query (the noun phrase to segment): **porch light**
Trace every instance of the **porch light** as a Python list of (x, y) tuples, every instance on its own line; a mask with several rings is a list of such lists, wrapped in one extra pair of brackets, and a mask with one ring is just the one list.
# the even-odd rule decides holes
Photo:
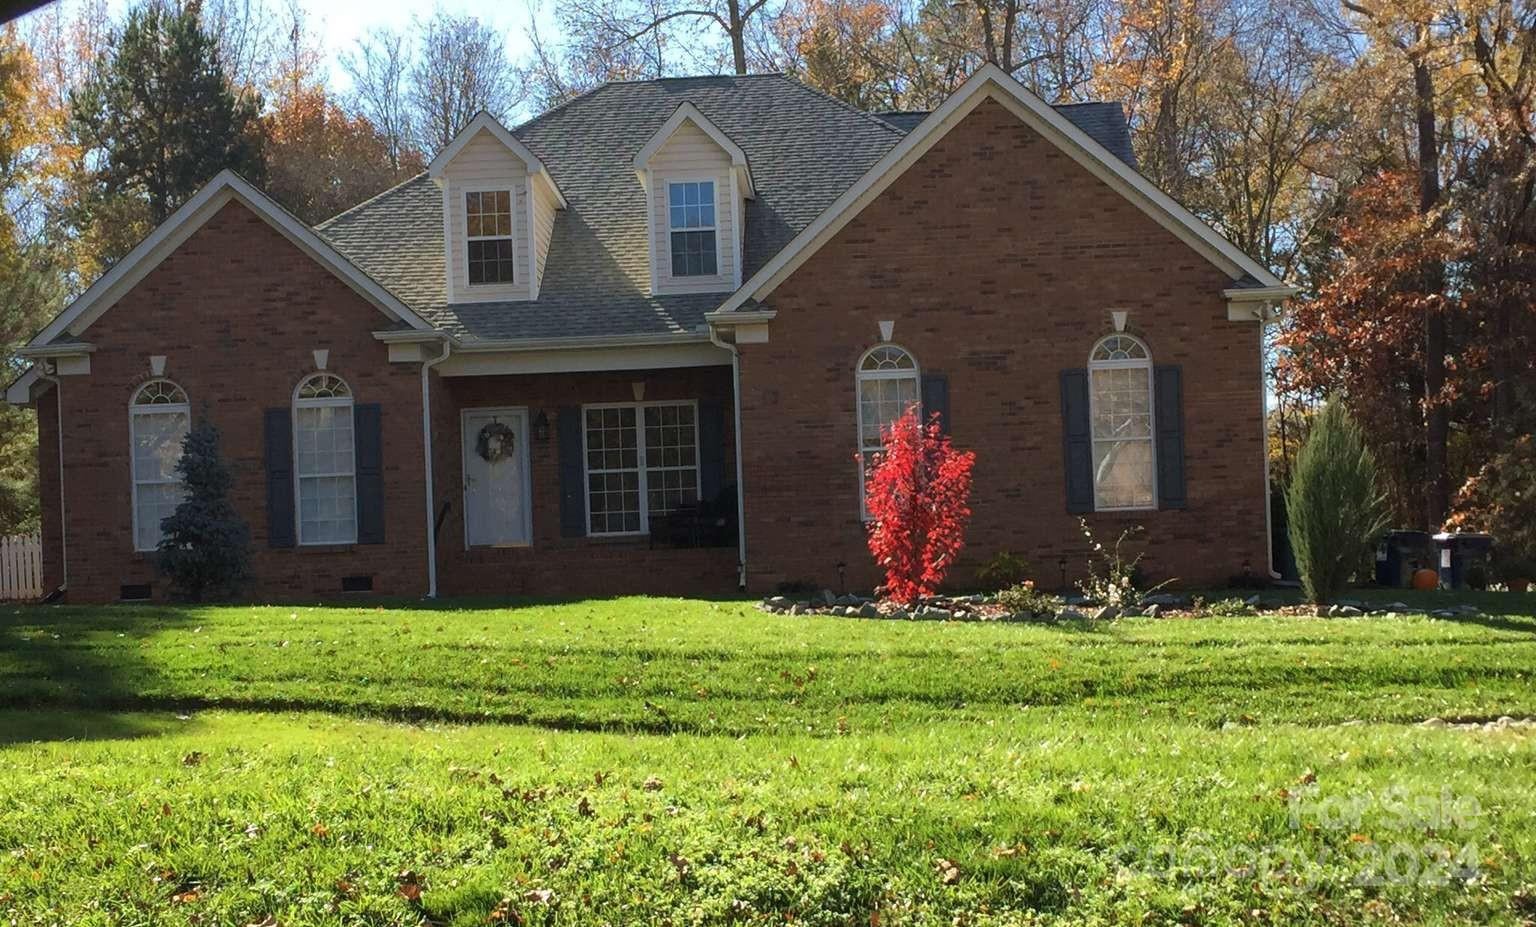
[(546, 412), (541, 408), (535, 416), (532, 422), (532, 428), (534, 439), (542, 442), (548, 440), (549, 436), (549, 421)]

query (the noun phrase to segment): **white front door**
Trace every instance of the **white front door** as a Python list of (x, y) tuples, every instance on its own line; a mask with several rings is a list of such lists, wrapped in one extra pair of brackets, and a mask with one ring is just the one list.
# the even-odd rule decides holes
[(462, 415), (462, 435), (466, 542), (468, 546), (525, 545), (531, 541), (529, 494), (528, 420), (526, 408), (465, 410)]

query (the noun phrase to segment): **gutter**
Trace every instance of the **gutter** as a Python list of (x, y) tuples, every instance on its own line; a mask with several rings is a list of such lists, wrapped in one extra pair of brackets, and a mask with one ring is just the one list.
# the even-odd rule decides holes
[(736, 496), (738, 527), (738, 589), (744, 592), (747, 586), (747, 550), (746, 527), (744, 515), (744, 469), (742, 451), (742, 419), (740, 361), (739, 348), (733, 343), (727, 343), (721, 339), (716, 328), (712, 325), (709, 330), (709, 342), (728, 351), (731, 356), (734, 419), (733, 428), (736, 481)]
[(430, 369), (448, 358), (453, 348), (453, 340), (445, 337), (442, 342), (442, 352), (435, 358), (423, 361), (421, 368), (422, 427), (423, 433), (425, 519), (428, 578), (427, 599), (437, 598), (437, 581), (433, 441), (431, 422), (430, 387)]

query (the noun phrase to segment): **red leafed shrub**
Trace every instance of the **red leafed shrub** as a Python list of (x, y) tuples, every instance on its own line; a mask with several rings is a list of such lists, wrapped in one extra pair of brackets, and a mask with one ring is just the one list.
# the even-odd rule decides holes
[(964, 530), (971, 513), (968, 505), (975, 454), (954, 450), (948, 437), (942, 434), (936, 415), (927, 425), (921, 425), (915, 411), (909, 411), (882, 433), (884, 447), (866, 481), (866, 506), (872, 519), (868, 531), (868, 545), (876, 560), (886, 573), (885, 593), (892, 599), (905, 604), (933, 594), (964, 544)]

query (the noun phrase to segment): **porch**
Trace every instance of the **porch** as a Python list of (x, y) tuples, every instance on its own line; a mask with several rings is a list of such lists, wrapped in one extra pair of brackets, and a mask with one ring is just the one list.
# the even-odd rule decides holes
[(738, 533), (730, 366), (714, 365), (669, 368), (499, 374), (464, 368), (433, 376), (433, 475), (439, 591), (446, 595), (511, 595), (722, 594), (737, 589)]

